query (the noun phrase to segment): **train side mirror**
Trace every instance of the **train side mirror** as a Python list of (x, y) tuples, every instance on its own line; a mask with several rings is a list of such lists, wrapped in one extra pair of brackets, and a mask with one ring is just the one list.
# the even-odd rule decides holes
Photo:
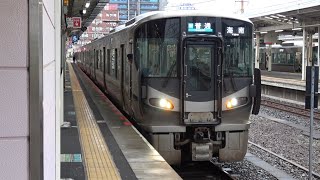
[(257, 115), (259, 113), (261, 101), (261, 73), (260, 69), (255, 68), (254, 71), (254, 82), (253, 86), (250, 87), (250, 94), (253, 98), (253, 103), (252, 114)]

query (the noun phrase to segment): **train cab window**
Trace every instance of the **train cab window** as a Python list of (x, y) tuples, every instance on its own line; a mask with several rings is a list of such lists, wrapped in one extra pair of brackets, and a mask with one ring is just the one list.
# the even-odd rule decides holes
[(173, 18), (171, 19), (165, 19), (150, 21), (143, 24), (136, 30), (135, 35), (135, 62), (145, 77), (177, 77), (177, 65), (176, 67), (178, 45), (180, 32), (180, 20), (177, 18)]
[(246, 77), (252, 75), (253, 54), (252, 49), (253, 51), (252, 25), (248, 22), (234, 20), (223, 18), (222, 21), (222, 30), (225, 42), (224, 62), (225, 66), (224, 71), (224, 76), (229, 77), (227, 76), (238, 77)]

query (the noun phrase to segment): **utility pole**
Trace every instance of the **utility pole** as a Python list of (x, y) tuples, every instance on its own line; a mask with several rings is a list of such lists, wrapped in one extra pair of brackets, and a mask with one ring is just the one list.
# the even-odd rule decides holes
[(127, 0), (127, 8), (128, 12), (127, 10), (127, 17), (128, 15), (127, 19), (130, 20), (130, 0)]
[(234, 2), (240, 2), (241, 4), (241, 9), (240, 10), (242, 15), (244, 12), (244, 2), (249, 2), (245, 0), (237, 0)]
[(140, 15), (141, 14), (140, 9), (140, 0), (137, 0), (137, 15)]

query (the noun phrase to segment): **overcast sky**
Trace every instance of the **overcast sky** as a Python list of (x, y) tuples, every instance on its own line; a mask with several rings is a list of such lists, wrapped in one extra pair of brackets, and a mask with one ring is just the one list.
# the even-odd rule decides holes
[[(316, 5), (320, 5), (320, 0), (244, 0), (244, 9), (245, 13), (253, 14), (257, 14), (265, 12), (278, 11), (283, 11), (295, 8), (296, 7), (302, 7)], [(168, 9), (176, 9), (182, 3), (191, 3), (197, 9), (202, 10), (219, 11), (231, 13), (240, 13), (241, 2), (235, 2), (241, 0), (168, 0)]]

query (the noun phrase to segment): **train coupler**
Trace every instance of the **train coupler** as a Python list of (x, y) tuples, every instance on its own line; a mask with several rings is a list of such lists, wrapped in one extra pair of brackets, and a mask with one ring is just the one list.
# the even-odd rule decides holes
[(208, 161), (212, 158), (213, 152), (213, 144), (211, 142), (205, 143), (198, 143), (192, 142), (192, 161)]

